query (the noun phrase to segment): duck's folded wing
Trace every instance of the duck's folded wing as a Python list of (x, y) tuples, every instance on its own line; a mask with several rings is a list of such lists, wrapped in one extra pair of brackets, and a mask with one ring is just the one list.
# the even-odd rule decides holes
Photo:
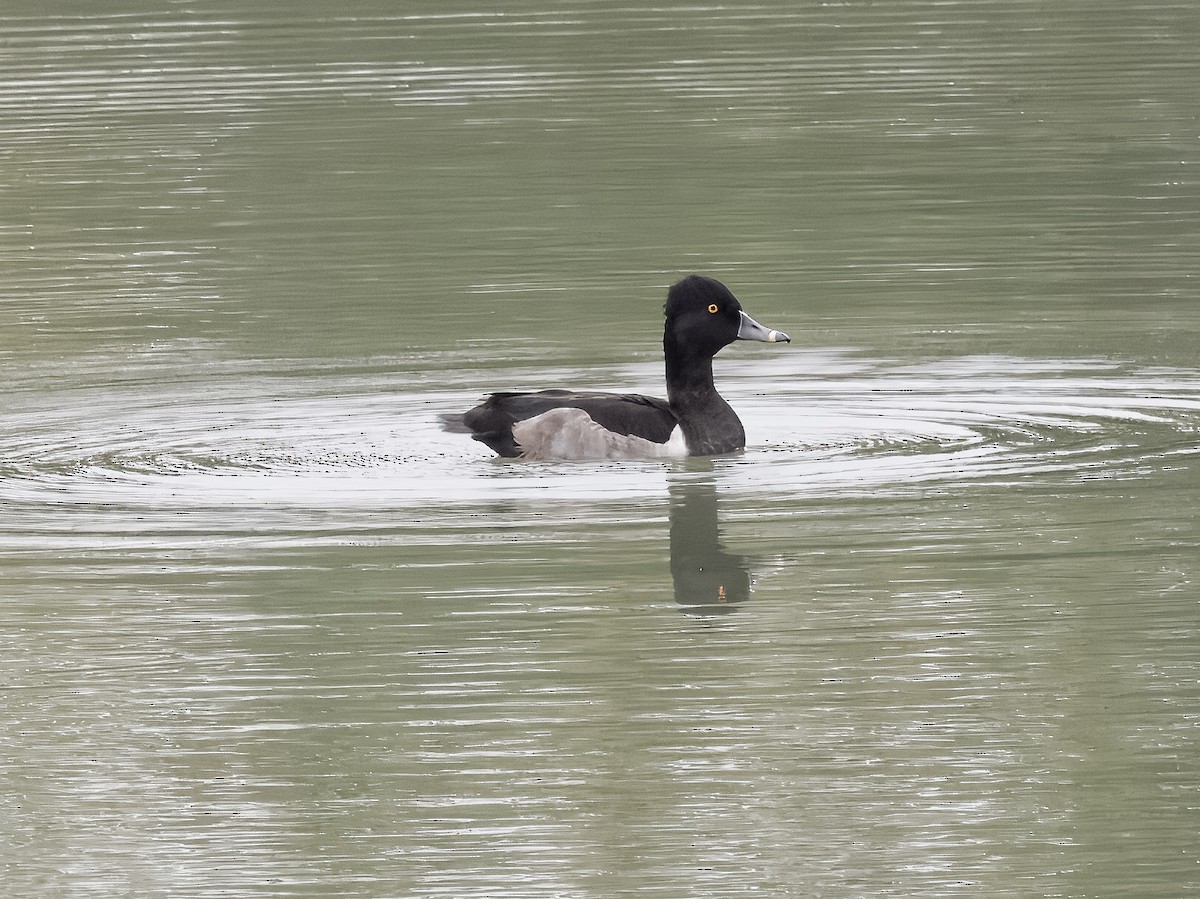
[(495, 393), (463, 416), (463, 422), (476, 438), (504, 457), (521, 455), (525, 448), (513, 437), (513, 425), (558, 409), (578, 409), (584, 411), (600, 429), (614, 435), (636, 437), (654, 444), (666, 444), (678, 424), (676, 417), (664, 400), (639, 395), (547, 390), (533, 393)]

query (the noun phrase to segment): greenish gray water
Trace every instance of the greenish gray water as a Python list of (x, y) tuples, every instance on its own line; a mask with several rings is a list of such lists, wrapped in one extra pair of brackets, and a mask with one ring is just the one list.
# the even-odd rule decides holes
[[(602, 2), (465, 6), (201, 3), (5, 7), (0, 25), (0, 660), (0, 882), (6, 895), (689, 896), (1181, 896), (1200, 888), (1200, 480), (1200, 188), (1200, 19), (1190, 2), (939, 2), (638, 6)], [(686, 463), (510, 464), (438, 424), (491, 388), (581, 386), (661, 392), (661, 305), (667, 284), (689, 270), (722, 277), (758, 319), (793, 335), (791, 347), (733, 346), (718, 357), (718, 384), (747, 424), (745, 454)]]

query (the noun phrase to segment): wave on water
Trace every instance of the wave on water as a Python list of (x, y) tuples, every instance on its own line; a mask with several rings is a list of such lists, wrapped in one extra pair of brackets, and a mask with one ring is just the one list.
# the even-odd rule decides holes
[(1174, 458), (1200, 452), (1200, 378), (1193, 372), (1170, 370), (1127, 371), (1113, 365), (985, 357), (914, 366), (880, 366), (834, 378), (814, 378), (758, 396), (743, 418), (761, 429), (775, 429), (779, 407), (804, 410), (802, 423), (788, 427), (789, 437), (769, 436), (759, 452), (791, 467), (791, 477), (809, 487), (835, 490), (897, 488), (937, 481), (969, 480), (1008, 483), (1046, 475), (1060, 478), (1127, 477), (1144, 470), (1170, 467)]
[[(0, 438), (0, 500), (61, 506), (88, 504), (172, 510), (219, 507), (400, 508), (520, 499), (604, 502), (659, 494), (672, 462), (524, 464), (494, 460), (483, 446), (440, 428), (439, 415), (472, 405), (478, 392), (455, 383), (417, 390), (357, 379), (352, 385), (322, 374), (303, 378), (247, 378), (231, 384), (150, 385), (142, 383), (60, 390), (6, 416)], [(1011, 482), (1032, 477), (1132, 477), (1145, 470), (1169, 467), (1200, 450), (1200, 375), (1178, 370), (1125, 370), (1112, 365), (986, 357), (904, 366), (795, 353), (796, 359), (723, 368), (722, 389), (739, 411), (751, 440), (746, 453), (723, 462), (728, 484), (749, 491), (877, 490), (956, 480)], [(654, 384), (648, 368), (626, 372), (633, 383)]]

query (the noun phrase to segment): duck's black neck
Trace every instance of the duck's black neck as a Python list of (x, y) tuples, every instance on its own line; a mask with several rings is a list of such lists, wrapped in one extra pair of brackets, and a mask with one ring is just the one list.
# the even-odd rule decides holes
[(689, 357), (681, 358), (671, 354), (666, 357), (666, 380), (668, 399), (673, 407), (687, 408), (696, 404), (706, 404), (713, 397), (720, 398), (714, 383), (711, 357)]
[(715, 388), (712, 370), (712, 357), (681, 356), (668, 350), (666, 357), (666, 378), (668, 401), (678, 418), (691, 455), (717, 455), (741, 449), (745, 446), (745, 432), (737, 415)]

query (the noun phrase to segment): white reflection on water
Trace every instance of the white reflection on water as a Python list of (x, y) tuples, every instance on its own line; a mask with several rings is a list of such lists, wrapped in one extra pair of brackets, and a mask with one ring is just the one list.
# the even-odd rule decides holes
[[(195, 381), (158, 384), (141, 376), (123, 384), (36, 394), (36, 404), (10, 412), (0, 435), (4, 472), (0, 495), (29, 507), (45, 504), (35, 517), (52, 520), (67, 505), (104, 504), (158, 511), (238, 507), (253, 520), (255, 507), (327, 509), (429, 508), (523, 498), (604, 500), (663, 495), (668, 463), (523, 463), (494, 460), (483, 446), (439, 428), (438, 414), (468, 408), (479, 392), (462, 385), (495, 375), (467, 372), (420, 384), (404, 376), (287, 375), (242, 372), (236, 380), (199, 375)], [(795, 493), (902, 490), (918, 484), (985, 479), (1002, 483), (1037, 475), (1061, 478), (1124, 477), (1172, 465), (1174, 456), (1195, 454), (1200, 422), (1200, 378), (1188, 371), (1122, 369), (1111, 365), (982, 356), (904, 366), (841, 354), (796, 353), (786, 358), (725, 363), (720, 385), (744, 419), (750, 442), (745, 454), (722, 459), (723, 483), (744, 492)], [(615, 373), (615, 384), (653, 392), (656, 366), (636, 365)], [(557, 383), (580, 382), (580, 372), (559, 371), (543, 376)]]

